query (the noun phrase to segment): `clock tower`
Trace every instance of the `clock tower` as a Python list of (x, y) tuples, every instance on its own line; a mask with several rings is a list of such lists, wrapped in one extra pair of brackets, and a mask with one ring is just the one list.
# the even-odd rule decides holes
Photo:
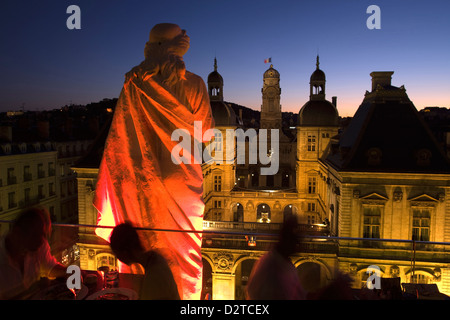
[(280, 83), (280, 75), (278, 71), (271, 65), (269, 69), (264, 73), (263, 79), (262, 98), (261, 115), (260, 128), (267, 129), (281, 129), (282, 121), (282, 117), (280, 101), (281, 92)]

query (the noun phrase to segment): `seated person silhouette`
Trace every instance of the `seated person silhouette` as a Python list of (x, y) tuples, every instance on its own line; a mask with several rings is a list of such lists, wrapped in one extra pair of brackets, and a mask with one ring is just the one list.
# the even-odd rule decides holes
[(15, 299), (26, 291), (42, 277), (66, 277), (66, 267), (56, 261), (56, 259), (52, 256), (47, 238), (50, 234), (51, 230), (51, 224), (48, 213), (44, 208), (33, 207), (22, 211), (14, 222), (11, 229), (5, 236), (0, 238), (0, 299)]
[(156, 251), (145, 251), (142, 245), (137, 232), (130, 223), (126, 222), (116, 226), (113, 231), (110, 238), (110, 246), (117, 258), (124, 263), (128, 265), (136, 263), (141, 264), (145, 271), (145, 275), (141, 287), (140, 300), (180, 300), (178, 289), (169, 266), (163, 256)]

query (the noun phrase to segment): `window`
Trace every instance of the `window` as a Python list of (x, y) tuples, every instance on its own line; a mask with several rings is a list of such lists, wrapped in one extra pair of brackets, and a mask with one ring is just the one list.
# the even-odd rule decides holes
[(216, 132), (214, 136), (215, 150), (218, 151), (222, 151), (222, 134), (220, 132)]
[(45, 173), (43, 168), (43, 164), (38, 164), (38, 178), (43, 178), (45, 177)]
[(31, 172), (30, 167), (31, 166), (28, 165), (24, 166), (24, 173), (23, 171), (24, 175), (24, 181), (28, 181), (32, 180), (32, 176)]
[(54, 176), (55, 174), (55, 164), (53, 162), (49, 162), (48, 164), (48, 168), (49, 176)]
[(221, 221), (221, 219), (222, 213), (220, 212), (214, 212), (213, 215), (213, 220), (217, 221)]
[(54, 206), (50, 206), (49, 208), (49, 212), (50, 216), (52, 222), (56, 221), (55, 210)]
[(45, 197), (44, 194), (44, 187), (43, 185), (39, 185), (38, 188), (38, 197), (39, 199), (43, 199)]
[(8, 207), (9, 209), (13, 208), (17, 206), (15, 194), (15, 192), (12, 192), (8, 193)]
[(55, 194), (55, 192), (54, 183), (49, 183), (49, 196), (54, 196)]
[(235, 207), (233, 209), (233, 221), (236, 222), (241, 222), (243, 221), (244, 207), (239, 203), (237, 203)]
[(316, 149), (316, 139), (315, 135), (308, 135), (307, 140), (307, 150), (310, 151), (315, 151)]
[(308, 211), (311, 212), (315, 212), (316, 210), (316, 204), (314, 203), (308, 203)]
[(25, 190), (24, 188), (24, 200), (25, 204), (29, 204), (31, 200), (31, 190), (30, 188), (26, 188)]
[(413, 209), (413, 215), (412, 236), (412, 240), (421, 241), (430, 241), (430, 214), (429, 210), (425, 209)]
[(8, 168), (7, 171), (7, 179), (8, 185), (11, 185), (17, 183), (17, 179), (15, 175), (14, 168)]
[(257, 222), (267, 223), (271, 222), (271, 207), (264, 203), (257, 206)]
[(365, 209), (364, 207), (363, 226), (363, 237), (366, 238), (380, 238), (381, 215), (381, 208), (379, 207), (366, 207)]
[(381, 163), (382, 157), (382, 153), (380, 149), (378, 148), (370, 148), (367, 152), (366, 154), (368, 158), (368, 160), (367, 160), (369, 165), (378, 165)]
[(308, 222), (306, 223), (311, 224), (315, 224), (316, 222), (316, 214), (310, 214), (307, 216)]
[[(222, 212), (220, 210), (213, 212), (213, 219), (217, 221), (220, 221), (222, 217)], [(217, 209), (221, 209), (222, 207), (222, 201), (220, 200), (214, 200), (214, 208)]]
[(214, 178), (214, 191), (216, 191), (220, 192), (221, 190), (221, 183), (222, 181), (221, 176), (217, 175), (215, 175)]
[(316, 193), (316, 178), (314, 177), (309, 177), (308, 180), (308, 192), (309, 194), (313, 194)]
[(60, 164), (60, 176), (64, 176), (65, 174), (65, 165), (64, 164)]

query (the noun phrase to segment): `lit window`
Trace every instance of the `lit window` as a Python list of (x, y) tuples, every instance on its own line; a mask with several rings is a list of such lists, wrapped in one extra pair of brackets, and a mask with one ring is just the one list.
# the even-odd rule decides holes
[(308, 180), (308, 192), (309, 194), (313, 194), (316, 193), (316, 178), (314, 177), (309, 177)]
[(220, 132), (216, 132), (214, 136), (215, 150), (218, 151), (222, 151), (222, 134)]
[(380, 207), (366, 207), (365, 209), (364, 207), (363, 228), (363, 237), (366, 238), (380, 238), (381, 216), (381, 211)]
[(316, 149), (316, 139), (315, 135), (308, 135), (307, 142), (307, 150), (310, 151), (315, 151)]
[(421, 241), (429, 241), (430, 239), (430, 212), (426, 209), (414, 209), (413, 212), (413, 217), (412, 236), (412, 240)]
[(216, 191), (220, 192), (221, 190), (221, 183), (222, 181), (221, 176), (217, 175), (215, 175), (214, 178), (214, 191)]

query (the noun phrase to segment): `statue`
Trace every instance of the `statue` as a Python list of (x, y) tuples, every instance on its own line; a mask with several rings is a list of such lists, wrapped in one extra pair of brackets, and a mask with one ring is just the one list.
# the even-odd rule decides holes
[[(186, 129), (194, 140), (194, 121), (201, 121), (202, 135), (214, 126), (207, 89), (202, 78), (186, 70), (182, 56), (189, 50), (190, 39), (178, 25), (163, 23), (153, 27), (145, 47), (145, 60), (126, 74), (126, 79), (117, 103), (101, 162), (94, 200), (94, 205), (98, 211), (98, 226), (114, 226), (124, 222), (131, 222), (134, 226), (142, 228), (163, 229), (167, 231), (138, 231), (146, 250), (160, 250), (168, 262), (180, 292), (181, 299), (200, 299), (202, 279), (201, 233), (188, 231), (202, 231), (204, 204), (202, 196), (202, 187), (203, 179), (201, 165), (194, 161), (187, 163), (174, 163), (171, 158), (171, 152), (177, 142), (170, 139), (175, 129)], [(95, 233), (108, 241), (113, 228), (97, 228)], [(197, 146), (203, 142), (196, 137)], [(166, 230), (178, 230), (181, 232), (170, 232)]]

